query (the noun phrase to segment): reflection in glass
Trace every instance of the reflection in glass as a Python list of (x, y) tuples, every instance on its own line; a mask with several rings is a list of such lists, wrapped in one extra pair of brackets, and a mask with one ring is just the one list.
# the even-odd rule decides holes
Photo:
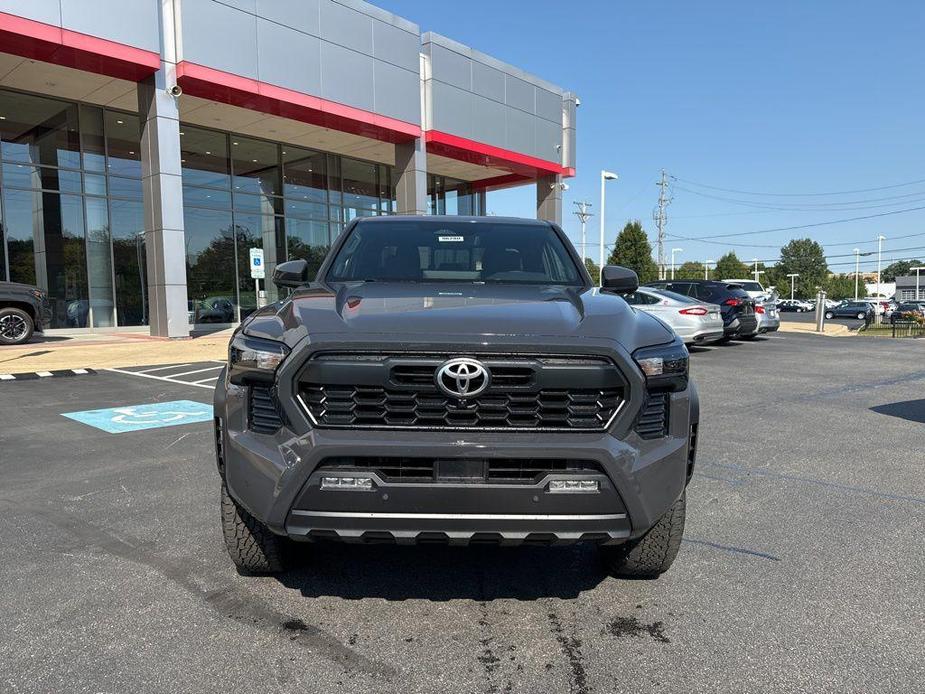
[(187, 265), (187, 285), (189, 317), (190, 323), (230, 323), (237, 320), (236, 256), (232, 220), (230, 211), (209, 210), (186, 207), (184, 211), (184, 219)]
[(72, 171), (47, 167), (39, 167), (18, 163), (7, 162), (3, 164), (2, 171), (3, 185), (8, 187), (27, 188), (41, 188), (53, 191), (81, 193), (81, 174), (77, 171)]
[[(344, 201), (344, 207), (358, 209), (377, 209), (379, 205), (377, 174), (377, 165), (347, 158), (343, 158), (341, 164), (342, 170)], [(348, 212), (348, 217), (356, 216)]]
[(227, 149), (227, 136), (223, 133), (182, 125), (180, 135), (182, 176), (184, 184), (225, 188), (230, 188), (230, 168)]
[(92, 106), (80, 105), (79, 115), (83, 168), (88, 171), (105, 172), (105, 145), (103, 133), (103, 124), (102, 109)]
[(110, 200), (112, 248), (115, 276), (115, 290), (118, 325), (123, 326), (147, 325), (146, 257), (144, 237), (143, 204), (139, 201), (119, 200)]
[(284, 192), (287, 198), (318, 203), (326, 203), (327, 197), (325, 155), (317, 152), (287, 146), (283, 156), (284, 174)]
[(80, 138), (78, 128), (78, 108), (76, 104), (12, 92), (0, 91), (0, 113), (5, 117), (0, 122), (0, 153), (4, 159), (27, 163), (56, 166), (76, 169), (80, 167)]
[(303, 259), (307, 261), (309, 268), (309, 277), (314, 278), (326, 255), (331, 243), (329, 230), (327, 222), (286, 218), (286, 235), (288, 255), (288, 259)]
[(111, 247), (108, 206), (105, 198), (85, 197), (87, 234), (86, 247), (89, 282), (90, 312), (93, 327), (111, 327), (115, 326), (114, 311), (114, 301), (112, 281)]
[(135, 115), (106, 111), (104, 120), (107, 144), (108, 164), (108, 174), (141, 178), (140, 138), (141, 132), (139, 117)]
[[(255, 281), (250, 275), (249, 248), (260, 248), (264, 249), (264, 263), (267, 280), (271, 277), (277, 263), (284, 259), (278, 260), (285, 250), (282, 246), (282, 218), (266, 215), (252, 215), (235, 213), (234, 220), (237, 243), (237, 270), (241, 320), (254, 311), (257, 305)], [(261, 281), (261, 289), (266, 290), (268, 303), (275, 301), (277, 296), (275, 286), (272, 282)]]
[(276, 144), (232, 135), (230, 148), (233, 174), (233, 188), (235, 193), (247, 193), (271, 195), (279, 195), (281, 191), (278, 147)]

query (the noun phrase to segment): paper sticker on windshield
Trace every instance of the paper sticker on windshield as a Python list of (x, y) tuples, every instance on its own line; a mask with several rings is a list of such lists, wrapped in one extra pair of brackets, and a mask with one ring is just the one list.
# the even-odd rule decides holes
[(464, 237), (456, 235), (450, 236), (442, 235), (437, 237), (440, 242), (464, 242)]

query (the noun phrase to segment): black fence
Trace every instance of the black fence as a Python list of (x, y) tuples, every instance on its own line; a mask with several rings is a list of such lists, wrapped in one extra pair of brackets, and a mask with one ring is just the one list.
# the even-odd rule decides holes
[(901, 337), (925, 337), (925, 324), (920, 323), (913, 321), (897, 321), (892, 324), (892, 337), (896, 338)]

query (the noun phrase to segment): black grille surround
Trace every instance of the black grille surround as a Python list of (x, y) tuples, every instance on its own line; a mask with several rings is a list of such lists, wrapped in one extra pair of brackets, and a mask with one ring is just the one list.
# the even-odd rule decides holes
[(284, 421), (277, 404), (277, 400), (273, 388), (257, 386), (250, 386), (248, 394), (248, 428), (252, 431), (259, 433), (272, 434), (279, 430), (283, 425)]
[[(460, 354), (362, 353), (319, 353), (309, 359), (297, 380), (298, 399), (314, 425), (319, 428), (515, 431), (604, 431), (610, 426), (626, 400), (626, 382), (617, 367), (604, 357)], [(447, 395), (436, 386), (435, 373), (444, 362), (456, 356), (467, 356), (481, 361), (491, 374), (491, 382), (487, 389), (473, 398), (462, 400)]]
[[(489, 458), (477, 461), (482, 465), (482, 475), (466, 481), (491, 484), (535, 484), (549, 474), (572, 475), (606, 474), (597, 462), (589, 460), (557, 458), (546, 459)], [(385, 457), (363, 456), (327, 458), (320, 463), (317, 470), (321, 472), (360, 474), (364, 472), (374, 472), (386, 482), (395, 483), (423, 483), (441, 480), (438, 471), (438, 459), (418, 457)]]

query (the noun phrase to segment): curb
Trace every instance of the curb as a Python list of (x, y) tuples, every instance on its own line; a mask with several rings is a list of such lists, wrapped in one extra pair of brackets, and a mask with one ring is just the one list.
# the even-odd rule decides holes
[(22, 373), (8, 374), (0, 373), (0, 382), (4, 381), (23, 380), (34, 380), (52, 377), (68, 377), (82, 375), (89, 375), (97, 373), (94, 369), (84, 368), (86, 369), (67, 369), (47, 371), (26, 372)]

